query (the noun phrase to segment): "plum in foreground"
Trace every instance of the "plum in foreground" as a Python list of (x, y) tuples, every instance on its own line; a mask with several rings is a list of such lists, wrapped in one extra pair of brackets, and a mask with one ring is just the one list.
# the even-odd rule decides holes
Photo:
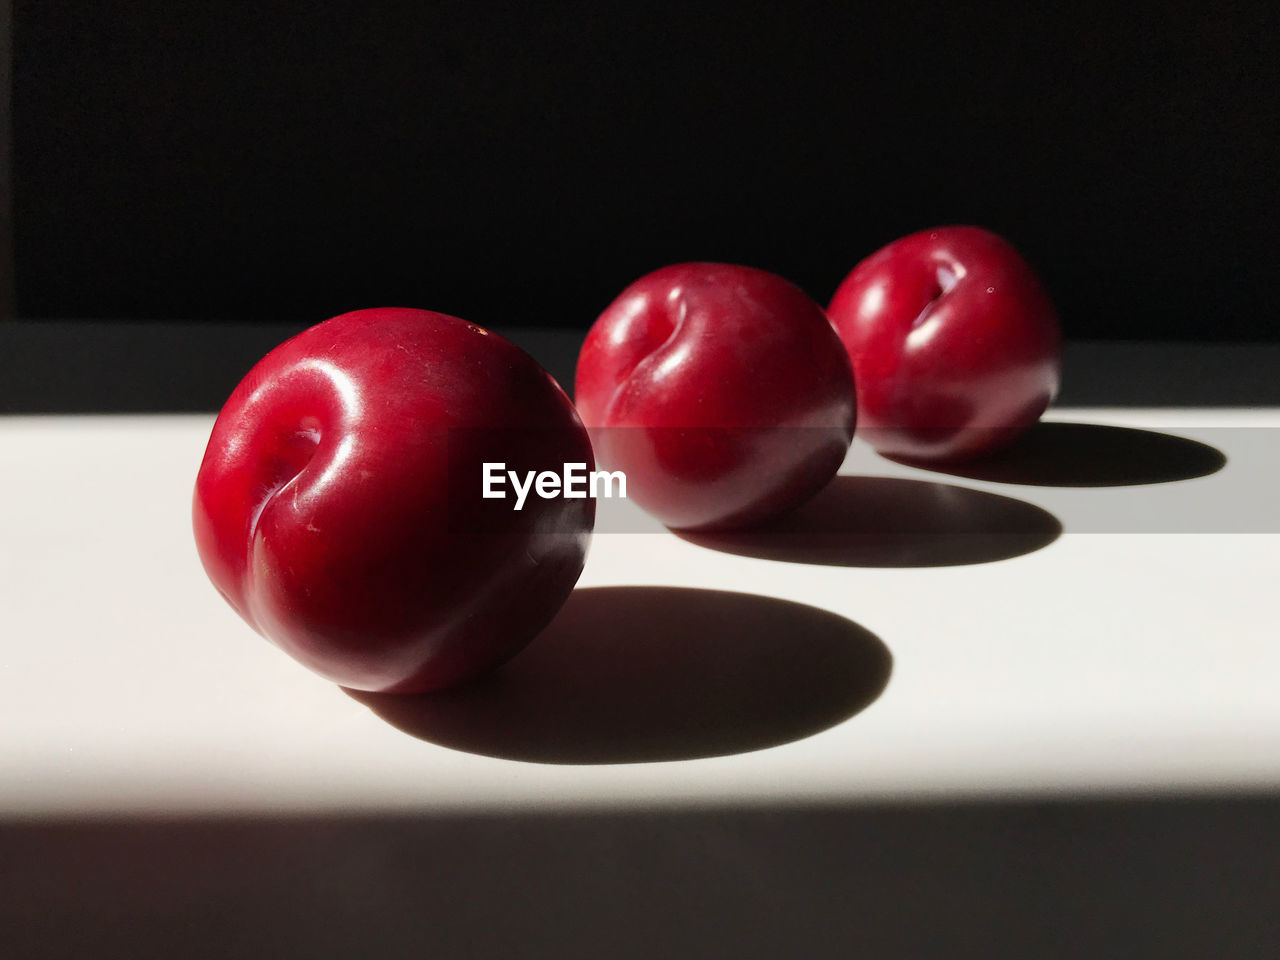
[(313, 327), (268, 353), (236, 388), (217, 419), (196, 481), (193, 516), (196, 543), (206, 572), (220, 593), (253, 628), (316, 673), (352, 689), (404, 693), (441, 689), (495, 666), (523, 648), (557, 613), (581, 573), (594, 519), (593, 500), (533, 497), (517, 512), (509, 501), (481, 498), (482, 463), (497, 460), (516, 470), (557, 470), (572, 461), (594, 466), (588, 436), (566, 394), (532, 358), (501, 337), (454, 317), (421, 310), (371, 309), (344, 314)]

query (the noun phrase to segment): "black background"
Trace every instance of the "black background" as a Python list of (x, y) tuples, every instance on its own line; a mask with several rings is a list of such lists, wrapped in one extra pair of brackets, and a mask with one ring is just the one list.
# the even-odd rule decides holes
[(1274, 21), (1265, 2), (1045, 11), (1024, 4), (639, 4), (615, 10), (598, 3), (495, 4), (431, 3), (208, 4), (106, 0), (93, 3), (16, 3), (13, 90), (15, 230), (19, 316), (313, 322), (354, 307), (397, 304), (443, 310), (495, 328), (542, 325), (584, 328), (629, 280), (667, 262), (701, 258), (749, 263), (786, 274), (824, 303), (855, 261), (902, 233), (947, 222), (977, 222), (1008, 236), (1044, 274), (1071, 338), (1276, 339), (1277, 209), (1273, 162), (1280, 105)]

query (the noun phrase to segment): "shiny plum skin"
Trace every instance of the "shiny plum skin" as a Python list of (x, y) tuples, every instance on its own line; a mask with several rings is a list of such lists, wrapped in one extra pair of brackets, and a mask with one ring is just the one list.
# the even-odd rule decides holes
[(523, 648), (559, 610), (582, 570), (594, 518), (593, 500), (531, 497), (519, 513), (507, 501), (481, 500), (482, 460), (502, 460), (512, 467), (560, 470), (563, 462), (593, 463), (588, 436), (565, 393), (537, 363), (510, 342), (463, 320), (423, 310), (373, 309), (344, 314), (319, 324), (269, 352), (239, 384), (217, 418), (194, 488), (193, 525), (200, 559), (217, 590), (253, 628), (309, 668), (335, 683), (359, 690), (407, 693), (445, 688), (496, 665)]
[(581, 351), (576, 372), (575, 401), (590, 431), (601, 468), (626, 472), (629, 497), (669, 527), (689, 530), (728, 529), (753, 525), (801, 504), (825, 485), (843, 462), (855, 425), (855, 400), (850, 363), (822, 309), (797, 287), (775, 274), (749, 267), (712, 263), (688, 263), (664, 267), (633, 282), (609, 305), (591, 329)]
[(1007, 241), (988, 231), (968, 225), (921, 231), (890, 244), (859, 263), (839, 287), (827, 311), (849, 353), (858, 384), (859, 434), (882, 454), (893, 459), (926, 463), (975, 459), (1007, 445), (1038, 420), (1056, 394), (1060, 377), (1060, 333), (1057, 313), (1035, 272)]

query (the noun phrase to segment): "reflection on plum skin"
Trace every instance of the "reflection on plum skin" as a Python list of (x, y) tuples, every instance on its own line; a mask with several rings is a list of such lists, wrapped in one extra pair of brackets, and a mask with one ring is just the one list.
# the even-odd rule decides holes
[(681, 539), (712, 550), (763, 559), (836, 566), (896, 568), (963, 565), (997, 561), (1027, 554), (1050, 544), (1063, 532), (1060, 522), (1049, 512), (1021, 500), (943, 483), (887, 477), (838, 476), (812, 500), (780, 518), (749, 530), (710, 533), (678, 532)]
[(522, 653), (499, 669), (464, 686), (439, 693), (409, 696), (344, 691), (395, 727), (423, 740), (476, 754), (540, 763), (591, 764), (680, 760), (740, 753), (798, 740), (842, 722), (874, 702), (888, 682), (892, 659), (885, 645), (866, 629), (836, 614), (802, 604), (751, 594), (672, 587), (601, 587), (576, 589), (552, 624)]
[(1123, 486), (1180, 481), (1214, 474), (1226, 464), (1226, 456), (1216, 448), (1194, 440), (1150, 430), (1084, 423), (1040, 422), (1006, 448), (979, 460), (937, 464), (898, 460), (904, 464), (964, 478), (1014, 484), (1071, 487)]

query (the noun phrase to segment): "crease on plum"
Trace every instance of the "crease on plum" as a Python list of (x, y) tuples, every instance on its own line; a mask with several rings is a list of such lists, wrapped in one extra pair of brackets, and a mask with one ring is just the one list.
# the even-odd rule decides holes
[(675, 315), (670, 331), (660, 344), (642, 356), (616, 375), (614, 389), (605, 408), (605, 418), (608, 423), (617, 404), (641, 367), (652, 366), (655, 358), (669, 350), (681, 334), (689, 314), (688, 299), (682, 287), (675, 287), (666, 299), (664, 315), (669, 317), (674, 308)]
[(244, 573), (244, 585), (247, 590), (251, 588), (256, 574), (256, 570), (253, 559), (262, 517), (268, 506), (274, 502), (290, 488), (293, 488), (293, 503), (296, 509), (301, 478), (310, 471), (320, 453), (323, 436), (319, 426), (302, 428), (294, 432), (293, 437), (305, 436), (315, 444), (310, 455), (302, 466), (288, 478), (269, 487), (259, 499), (252, 512), (248, 525), (246, 541), (250, 562), (245, 564)]

